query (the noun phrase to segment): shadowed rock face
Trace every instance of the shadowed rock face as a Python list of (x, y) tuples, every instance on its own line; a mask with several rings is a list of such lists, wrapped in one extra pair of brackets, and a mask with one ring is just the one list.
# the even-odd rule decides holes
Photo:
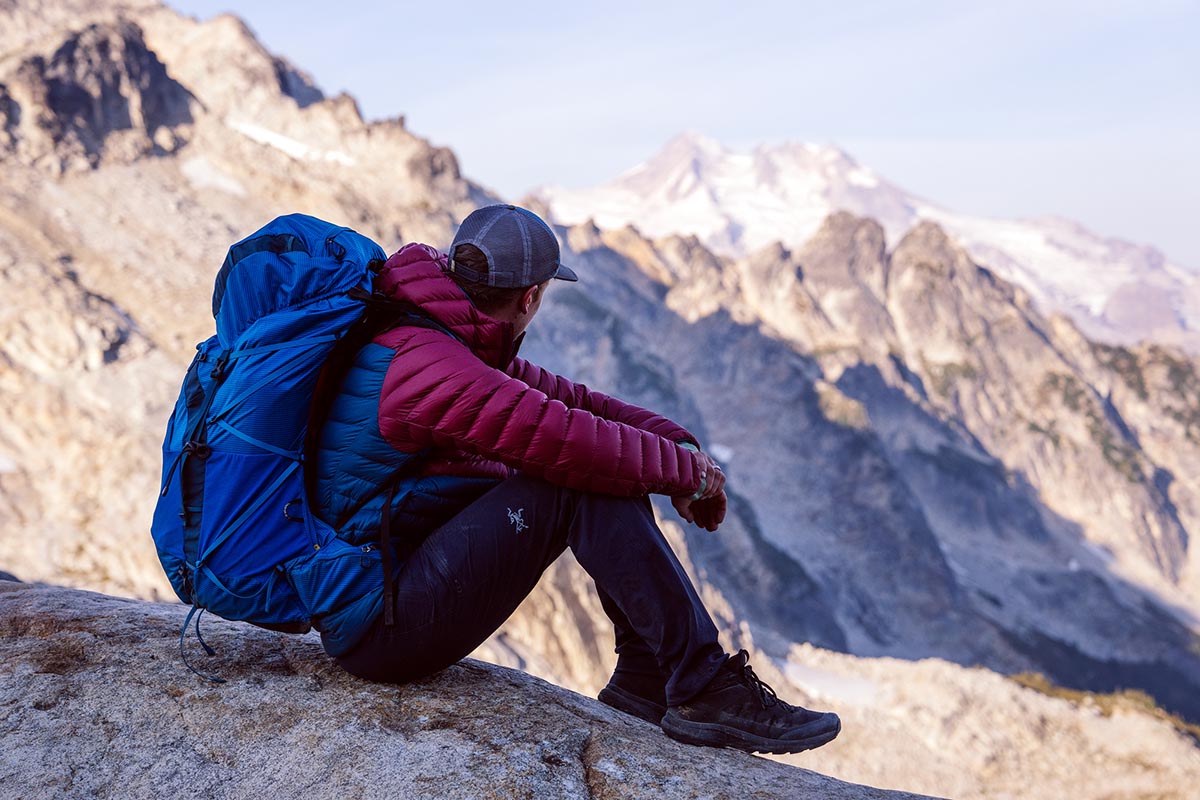
[(0, 582), (0, 771), (5, 776), (0, 796), (119, 797), (340, 797), (783, 798), (911, 798), (917, 795), (871, 789), (733, 751), (691, 747), (668, 740), (658, 729), (588, 699), (514, 671), (469, 660), (428, 679), (401, 687), (358, 681), (333, 665), (313, 638), (278, 635), (219, 621), (207, 625), (207, 640), (218, 649), (218, 657), (204, 658), (192, 637), (193, 657), (228, 680), (223, 686), (207, 683), (186, 671), (178, 656), (177, 640), (185, 609), (57, 588)]
[(104, 154), (120, 161), (156, 151), (173, 151), (181, 142), (173, 130), (192, 121), (190, 93), (168, 75), (165, 67), (146, 45), (140, 28), (125, 19), (105, 24), (93, 24), (63, 40), (49, 55), (29, 55), (6, 76), (0, 76), (0, 144), (30, 163), (39, 163), (52, 171), (94, 167)]
[(28, 580), (42, 579), (152, 598), (171, 597), (145, 533), (157, 488), (163, 426), (196, 343), (211, 334), (211, 283), (229, 245), (279, 214), (300, 212), (343, 222), (393, 250), (409, 239), (440, 243), (485, 193), (461, 179), (454, 155), (411, 134), (399, 120), (365, 123), (349, 96), (322, 99), (307, 77), (264, 49), (241, 22), (227, 16), (200, 23), (149, 0), (101, 2), (22, 0), (0, 4), (0, 290), (0, 528), (0, 565)]
[[(985, 621), (973, 616), (920, 509), (876, 434), (830, 420), (814, 387), (820, 369), (811, 359), (720, 312), (691, 323), (662, 307), (653, 285), (643, 285), (633, 265), (602, 246), (576, 252), (572, 261), (587, 273), (587, 287), (554, 287), (523, 351), (548, 368), (657, 410), (685, 424), (707, 446), (720, 443), (734, 451), (726, 465), (734, 495), (728, 520), (716, 536), (689, 528), (684, 543), (701, 582), (718, 590), (757, 637), (773, 635), (861, 654), (936, 655), (971, 664), (987, 658), (1002, 664), (1008, 650)], [(676, 517), (662, 504), (663, 520)]]

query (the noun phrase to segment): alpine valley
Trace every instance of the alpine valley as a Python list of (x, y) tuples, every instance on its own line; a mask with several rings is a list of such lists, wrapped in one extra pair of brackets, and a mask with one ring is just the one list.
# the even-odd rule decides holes
[[(862, 203), (832, 193), (815, 212), (797, 205), (795, 229), (756, 224), (722, 205), (721, 225), (687, 229), (665, 215), (692, 213), (682, 184), (673, 200), (647, 167), (606, 198), (543, 192), (534, 204), (559, 219), (565, 260), (582, 276), (579, 285), (553, 287), (522, 354), (559, 373), (667, 414), (693, 430), (729, 474), (731, 514), (716, 535), (683, 525), (664, 502), (658, 512), (732, 648), (752, 649), (756, 670), (788, 700), (841, 713), (844, 733), (828, 747), (786, 760), (838, 778), (883, 788), (957, 797), (1189, 798), (1199, 778), (1200, 661), (1200, 376), (1196, 360), (1170, 344), (1194, 331), (1188, 275), (1147, 249), (1121, 245), (1066, 226), (1076, 264), (1105, 269), (1092, 297), (1066, 271), (1045, 275), (1023, 250), (1005, 249), (947, 212), (924, 213), (861, 166), (838, 166), (838, 180), (864, 190)], [(20, 578), (148, 599), (173, 600), (147, 532), (159, 482), (161, 436), (194, 344), (210, 335), (212, 281), (229, 245), (280, 213), (303, 212), (346, 223), (393, 251), (408, 240), (446, 246), (457, 220), (496, 197), (460, 173), (455, 155), (411, 133), (402, 118), (367, 122), (350, 96), (326, 97), (306, 73), (273, 54), (233, 15), (198, 22), (150, 0), (0, 0), (0, 568)], [(594, 696), (613, 666), (610, 629), (587, 577), (566, 557), (479, 655)], [(815, 153), (788, 161), (788, 183), (826, 181), (837, 157)], [(692, 136), (668, 146), (726, 164), (744, 157)], [(1127, 308), (1170, 308), (1161, 331)], [(15, 735), (15, 712), (0, 708), (0, 737)], [(762, 206), (800, 202), (787, 193), (761, 195)]]

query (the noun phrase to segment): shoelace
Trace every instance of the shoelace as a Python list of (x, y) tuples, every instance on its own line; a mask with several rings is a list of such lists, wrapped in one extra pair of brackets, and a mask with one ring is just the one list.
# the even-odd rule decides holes
[(743, 665), (740, 670), (739, 681), (755, 692), (763, 709), (779, 704), (786, 708), (792, 708), (789, 704), (779, 699), (774, 689), (759, 678), (748, 663), (749, 653), (745, 650), (741, 650), (736, 657), (743, 661)]

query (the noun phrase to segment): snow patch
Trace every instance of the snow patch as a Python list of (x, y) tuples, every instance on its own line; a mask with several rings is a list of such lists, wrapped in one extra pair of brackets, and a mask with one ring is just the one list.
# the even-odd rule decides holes
[(345, 166), (352, 166), (356, 163), (352, 157), (340, 150), (322, 150), (253, 123), (231, 118), (225, 121), (230, 127), (254, 141), (274, 148), (297, 160), (333, 162)]
[(223, 171), (203, 156), (196, 156), (183, 162), (181, 166), (181, 171), (193, 187), (200, 189), (209, 188), (217, 189), (239, 197), (246, 196), (246, 189), (240, 182)]
[(852, 185), (864, 188), (875, 188), (879, 186), (879, 179), (869, 170), (862, 167), (858, 167), (847, 173), (846, 178), (847, 182)]
[(4, 454), (0, 454), (0, 474), (11, 473), (16, 473), (18, 470), (18, 464), (12, 459)]

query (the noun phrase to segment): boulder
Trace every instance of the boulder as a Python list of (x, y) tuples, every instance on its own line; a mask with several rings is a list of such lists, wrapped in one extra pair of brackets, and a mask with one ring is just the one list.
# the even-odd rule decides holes
[[(211, 683), (187, 671), (179, 656), (179, 634), (188, 608), (42, 585), (1, 582), (0, 587), (0, 798), (43, 796), (66, 797), (435, 797), (625, 798), (724, 797), (749, 798), (887, 798), (917, 797), (853, 784), (736, 751), (687, 746), (666, 738), (657, 728), (527, 674), (470, 659), (425, 680), (401, 686), (367, 683), (344, 673), (326, 656), (313, 636), (295, 637), (206, 617), (201, 627), (218, 655), (206, 657), (192, 634), (185, 641), (190, 660), (202, 671), (220, 675), (226, 683)], [(812, 751), (812, 764), (820, 764), (820, 751)]]

